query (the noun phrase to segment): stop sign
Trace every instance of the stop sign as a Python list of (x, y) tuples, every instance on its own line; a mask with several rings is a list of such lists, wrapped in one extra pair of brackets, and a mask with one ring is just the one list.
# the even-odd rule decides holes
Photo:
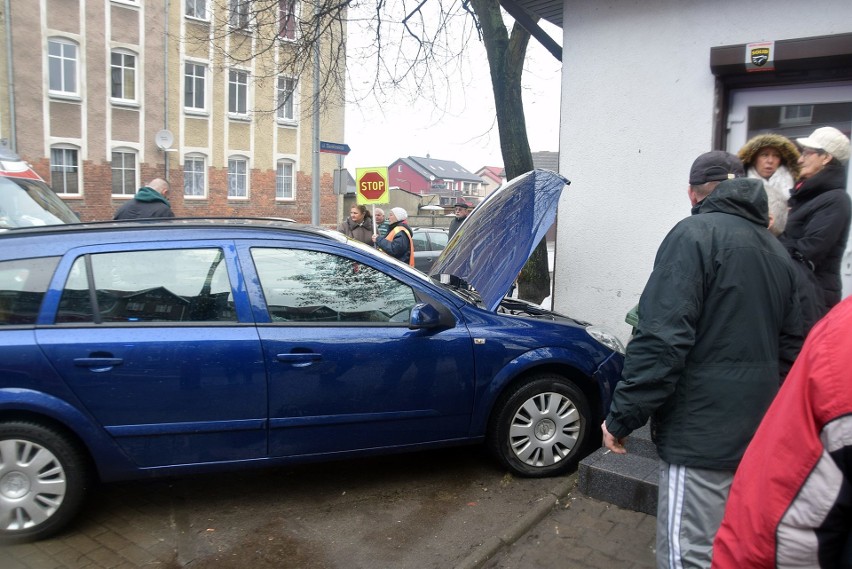
[(358, 191), (366, 200), (373, 201), (379, 200), (382, 197), (386, 190), (385, 179), (377, 172), (367, 172), (362, 176), (358, 187)]

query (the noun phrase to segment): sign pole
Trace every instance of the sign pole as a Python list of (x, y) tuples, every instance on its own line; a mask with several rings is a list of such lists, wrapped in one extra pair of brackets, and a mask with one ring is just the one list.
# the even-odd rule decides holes
[[(319, 108), (319, 80), (320, 64), (319, 41), (315, 41), (314, 50), (313, 82), (312, 113), (313, 146), (312, 165), (312, 225), (319, 225), (320, 221), (320, 131)], [(319, 3), (315, 8), (315, 16), (319, 9)]]

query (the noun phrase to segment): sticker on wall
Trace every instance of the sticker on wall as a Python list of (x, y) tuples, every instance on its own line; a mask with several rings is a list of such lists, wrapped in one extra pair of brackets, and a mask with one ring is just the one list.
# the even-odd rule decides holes
[(767, 71), (774, 71), (774, 42), (759, 42), (746, 44), (745, 57), (745, 63), (746, 71), (752, 72)]

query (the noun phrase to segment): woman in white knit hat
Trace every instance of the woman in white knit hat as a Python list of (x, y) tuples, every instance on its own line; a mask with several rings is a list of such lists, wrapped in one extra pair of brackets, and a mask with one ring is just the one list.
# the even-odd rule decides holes
[(405, 209), (399, 207), (395, 207), (390, 210), (388, 217), (390, 224), (388, 232), (384, 238), (374, 234), (373, 240), (379, 249), (388, 254), (413, 267), (415, 262), (414, 253), (414, 249), (411, 231), (407, 224), (408, 213)]
[(790, 207), (785, 231), (779, 238), (794, 259), (804, 264), (812, 271), (822, 291), (826, 312), (840, 301), (842, 288), (840, 274), (841, 261), (845, 250), (852, 216), (852, 202), (846, 191), (846, 165), (850, 156), (850, 139), (835, 128), (829, 126), (816, 129), (809, 137), (796, 139), (802, 153), (798, 162), (800, 173), (799, 180), (794, 187), (788, 203)]

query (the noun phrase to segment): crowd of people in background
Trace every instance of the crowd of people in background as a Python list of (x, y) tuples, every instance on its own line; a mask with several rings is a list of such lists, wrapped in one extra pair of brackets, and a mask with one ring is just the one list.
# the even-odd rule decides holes
[(852, 298), (837, 306), (841, 296), (840, 264), (849, 233), (852, 202), (846, 190), (846, 173), (850, 152), (850, 139), (834, 127), (821, 127), (795, 143), (778, 134), (760, 134), (749, 140), (736, 156), (719, 150), (703, 154), (691, 165), (688, 192), (693, 214), (676, 225), (660, 245), (651, 275), (633, 315), (634, 335), (627, 347), (626, 363), (608, 415), (601, 426), (604, 447), (623, 455), (627, 436), (650, 418), (652, 436), (660, 457), (657, 523), (657, 567), (852, 567), (852, 476), (850, 415), (852, 387), (846, 366), (852, 344)]
[[(414, 245), (411, 228), (408, 223), (408, 213), (404, 208), (394, 207), (390, 209), (386, 220), (384, 208), (375, 208), (372, 214), (366, 206), (361, 204), (351, 206), (349, 217), (337, 227), (338, 231), (351, 238), (369, 245), (373, 245), (381, 251), (411, 266), (415, 266)], [(448, 235), (450, 239), (462, 225), (473, 206), (463, 201), (454, 204), (454, 216), (449, 225)]]

